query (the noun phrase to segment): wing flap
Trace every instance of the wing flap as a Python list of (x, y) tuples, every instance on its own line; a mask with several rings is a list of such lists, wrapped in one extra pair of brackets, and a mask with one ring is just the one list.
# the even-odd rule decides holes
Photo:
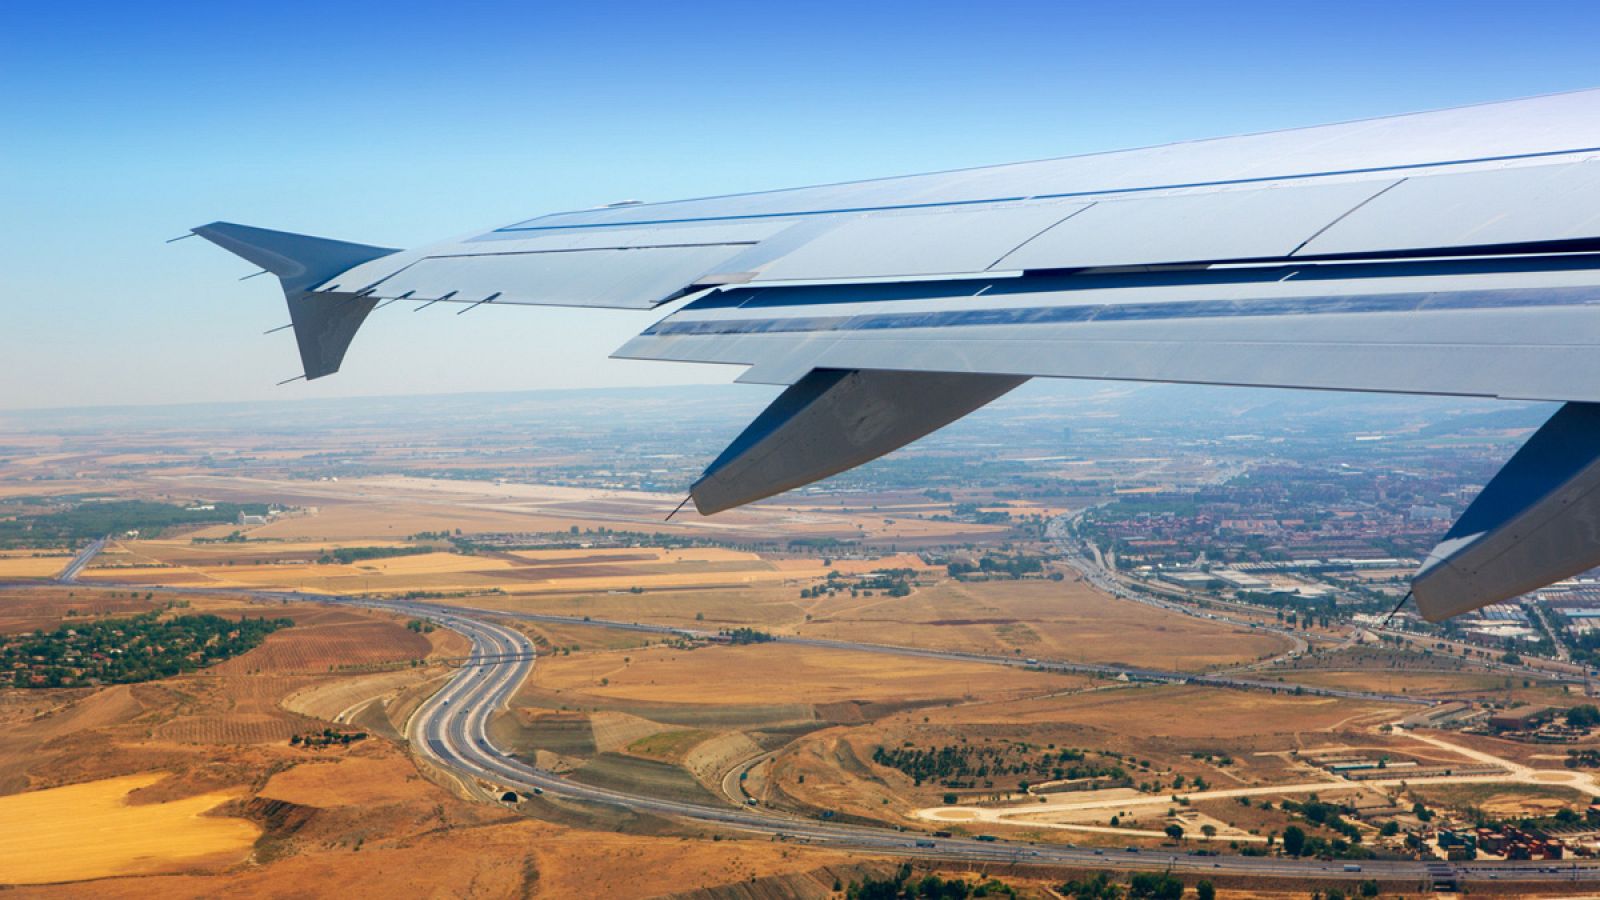
[(985, 272), (1001, 258), (1053, 226), (1085, 210), (1090, 204), (1052, 202), (1026, 205), (1000, 205), (859, 217), (843, 222), (761, 269), (757, 281), (872, 278)]
[(1348, 215), (1310, 241), (1297, 256), (1349, 255), (1557, 242), (1600, 237), (1600, 160), (1566, 164), (1529, 166), (1409, 178)]
[(1392, 187), (1398, 179), (1315, 183), (1156, 197), (1143, 197), (1100, 202), (1052, 228), (995, 263), (995, 270), (1026, 270), (1171, 264), (1175, 263), (1287, 257), (1308, 240), (1346, 214)]

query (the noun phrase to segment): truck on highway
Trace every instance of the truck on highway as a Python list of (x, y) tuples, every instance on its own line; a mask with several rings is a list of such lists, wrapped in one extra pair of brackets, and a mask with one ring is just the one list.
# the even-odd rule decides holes
[(986, 842), (993, 842), (997, 841), (997, 837), (993, 835), (981, 834), (975, 836), (975, 840)]
[(1354, 873), (1362, 871), (1362, 867), (1358, 864), (1345, 864), (1342, 871)]
[(931, 849), (936, 846), (935, 842), (928, 840), (918, 840), (914, 843), (916, 848), (927, 849)]

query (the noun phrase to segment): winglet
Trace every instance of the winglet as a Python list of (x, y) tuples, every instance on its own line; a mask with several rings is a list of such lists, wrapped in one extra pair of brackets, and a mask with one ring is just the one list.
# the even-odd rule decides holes
[(312, 380), (336, 372), (353, 337), (377, 300), (356, 295), (360, 285), (347, 286), (352, 290), (340, 291), (336, 283), (326, 290), (312, 291), (337, 275), (363, 263), (399, 252), (393, 249), (221, 222), (194, 227), (191, 232), (276, 275), (283, 287), (307, 380)]

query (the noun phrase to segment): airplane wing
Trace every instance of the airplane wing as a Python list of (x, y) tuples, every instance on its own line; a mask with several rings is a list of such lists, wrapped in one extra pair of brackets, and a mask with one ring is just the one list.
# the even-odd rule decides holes
[(193, 231), (280, 276), (308, 379), (334, 373), (363, 318), (383, 302), (563, 305), (642, 309), (688, 300), (618, 351), (618, 357), (743, 365), (742, 381), (787, 385), (785, 392), (712, 464), (690, 492), (706, 515), (818, 480), (883, 455), (980, 407), (1033, 376), (1419, 393), (1565, 401), (1568, 405), (1495, 479), (1425, 565), (1412, 587), (1425, 616), (1442, 619), (1600, 565), (1600, 515), (1600, 416), (1600, 299), (1600, 90), (1403, 116), (1002, 166), (666, 203), (630, 203), (540, 217), (414, 250), (393, 250), (215, 222)]

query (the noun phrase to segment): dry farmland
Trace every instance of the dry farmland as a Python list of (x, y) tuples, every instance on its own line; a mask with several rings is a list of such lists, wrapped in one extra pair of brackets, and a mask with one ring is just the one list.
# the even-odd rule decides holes
[(214, 792), (166, 802), (130, 803), (128, 794), (163, 780), (162, 774), (141, 774), (0, 797), (0, 881), (27, 884), (82, 880), (187, 869), (219, 868), (244, 860), (261, 831), (256, 825), (243, 819), (204, 814), (235, 797), (233, 792)]
[(781, 644), (730, 647), (714, 646), (688, 651), (665, 647), (551, 658), (541, 663), (531, 683), (537, 690), (652, 703), (720, 704), (763, 704), (860, 702), (867, 703), (947, 701), (976, 696), (992, 698), (1028, 696), (1056, 691), (1083, 683), (1081, 678), (1007, 667), (860, 652), (825, 650)]
[(934, 586), (918, 589), (910, 597), (829, 598), (810, 607), (811, 620), (802, 631), (805, 635), (859, 641), (882, 641), (891, 634), (894, 642), (941, 649), (1011, 653), (1037, 658), (1189, 670), (1250, 661), (1283, 652), (1289, 645), (1286, 639), (1270, 634), (1115, 600), (1079, 581), (995, 581), (966, 583), (945, 579)]

